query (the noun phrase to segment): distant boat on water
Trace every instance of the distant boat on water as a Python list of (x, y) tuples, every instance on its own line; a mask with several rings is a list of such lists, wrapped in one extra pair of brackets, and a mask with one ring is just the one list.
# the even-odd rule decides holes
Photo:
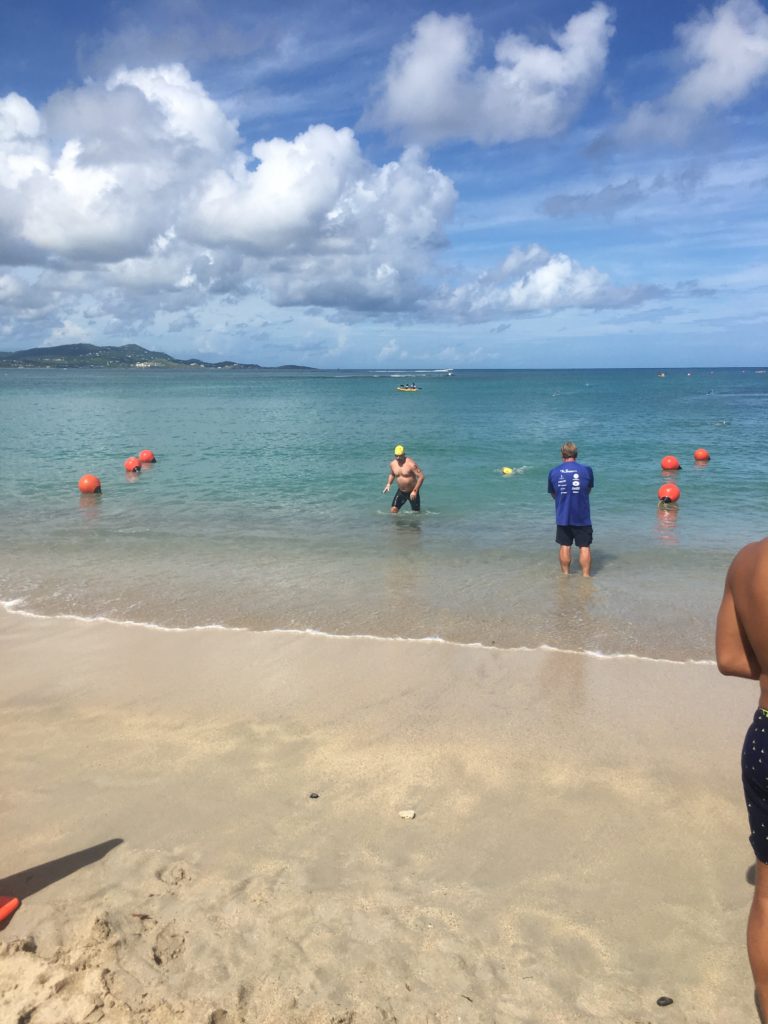
[(413, 392), (420, 391), (421, 387), (420, 387), (413, 384), (409, 385), (398, 385), (396, 388), (397, 391), (402, 392)]

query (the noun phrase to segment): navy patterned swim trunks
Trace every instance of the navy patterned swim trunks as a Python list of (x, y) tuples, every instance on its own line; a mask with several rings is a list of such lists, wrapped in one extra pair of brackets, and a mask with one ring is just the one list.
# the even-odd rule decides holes
[(768, 864), (768, 711), (759, 707), (746, 734), (742, 754), (742, 779), (751, 832), (750, 840), (756, 859)]

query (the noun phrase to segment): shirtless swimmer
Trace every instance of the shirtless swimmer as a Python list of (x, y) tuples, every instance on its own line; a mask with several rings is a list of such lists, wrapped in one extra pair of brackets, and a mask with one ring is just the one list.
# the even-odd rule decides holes
[(760, 689), (759, 705), (745, 739), (742, 754), (742, 778), (751, 831), (750, 840), (756, 859), (756, 881), (747, 930), (747, 944), (761, 1022), (768, 1020), (768, 769), (761, 756), (768, 726), (768, 538), (747, 545), (737, 553), (728, 571), (716, 628), (716, 658), (720, 673), (759, 681)]
[(424, 474), (414, 460), (406, 455), (404, 445), (397, 445), (394, 450), (395, 458), (391, 461), (389, 475), (383, 493), (389, 492), (392, 482), (396, 481), (398, 488), (391, 505), (391, 512), (396, 514), (405, 502), (409, 500), (412, 511), (420, 512), (420, 499), (419, 492), (424, 480)]

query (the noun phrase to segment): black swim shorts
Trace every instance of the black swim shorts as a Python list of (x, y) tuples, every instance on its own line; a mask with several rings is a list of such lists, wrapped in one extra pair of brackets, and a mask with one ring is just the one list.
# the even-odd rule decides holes
[(592, 544), (593, 536), (593, 528), (590, 526), (564, 526), (558, 524), (556, 530), (556, 544), (569, 546), (574, 543), (579, 547), (588, 547)]
[(412, 492), (406, 492), (398, 490), (394, 496), (392, 503), (392, 507), (399, 510), (404, 504), (408, 500), (413, 511), (420, 511), (420, 495), (418, 492), (415, 498), (411, 499), (410, 494)]
[(750, 842), (758, 860), (768, 864), (768, 713), (759, 707), (746, 734), (742, 754), (742, 779), (750, 826)]

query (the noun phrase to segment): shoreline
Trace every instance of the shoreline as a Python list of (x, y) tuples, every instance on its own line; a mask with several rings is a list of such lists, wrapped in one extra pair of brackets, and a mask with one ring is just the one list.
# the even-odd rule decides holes
[[(174, 632), (102, 622), (38, 618), (1, 611), (0, 632), (8, 666), (0, 691), (5, 799), (1, 807), (4, 883), (21, 888), (22, 906), (0, 933), (0, 997), (14, 1014), (43, 1022), (309, 1024), (341, 1020), (354, 1024), (545, 1021), (554, 1024), (626, 1024), (655, 1019), (702, 1024), (756, 1020), (744, 943), (752, 860), (738, 767), (741, 740), (758, 700), (754, 686), (719, 676), (715, 667), (427, 643), (217, 630)], [(655, 1006), (661, 994), (675, 999), (669, 1011)]]
[(0, 600), (0, 612), (39, 620), (88, 623), (101, 623), (115, 626), (149, 630), (172, 634), (193, 634), (201, 632), (243, 634), (264, 636), (281, 635), (315, 637), (343, 641), (396, 642), (406, 644), (427, 644), (444, 645), (461, 649), (529, 653), (537, 652), (579, 656), (609, 660), (624, 660), (674, 665), (716, 666), (716, 659), (681, 659), (656, 657), (630, 652), (605, 652), (586, 649), (580, 650), (556, 647), (548, 644), (509, 647), (480, 641), (466, 642), (435, 636), (412, 637), (349, 633), (334, 633), (312, 628), (277, 627), (266, 629), (260, 629), (211, 623), (191, 626), (166, 626), (158, 623), (116, 619), (105, 616), (87, 616), (70, 613), (46, 614), (14, 606), (21, 602), (14, 600)]

